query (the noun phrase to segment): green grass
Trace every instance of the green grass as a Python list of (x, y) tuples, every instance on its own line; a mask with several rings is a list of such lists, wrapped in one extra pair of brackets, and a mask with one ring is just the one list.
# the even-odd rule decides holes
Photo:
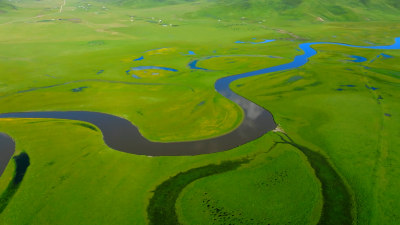
[[(100, 133), (78, 125), (74, 121), (58, 120), (26, 119), (1, 120), (2, 129), (8, 130), (10, 135), (15, 138), (17, 145), (17, 151), (23, 148), (30, 157), (30, 166), (18, 190), (0, 217), (0, 224), (66, 224), (77, 223), (86, 224), (95, 222), (102, 224), (116, 223), (121, 224), (147, 224), (147, 217), (146, 208), (150, 199), (153, 195), (152, 191), (170, 177), (183, 171), (212, 164), (218, 164), (223, 161), (240, 159), (250, 154), (267, 150), (272, 138), (264, 137), (250, 144), (228, 152), (192, 157), (154, 157), (138, 156), (119, 152), (108, 148), (104, 144)], [(11, 178), (13, 167), (8, 167), (1, 178), (1, 183)], [(57, 206), (62, 202), (62, 207)]]
[[(234, 83), (232, 87), (237, 91), (271, 110), (277, 121), (290, 136), (302, 145), (324, 152), (347, 181), (355, 197), (357, 212), (357, 220), (359, 224), (394, 224), (399, 207), (387, 199), (396, 198), (396, 192), (388, 188), (387, 180), (393, 185), (399, 182), (395, 174), (397, 170), (391, 166), (396, 160), (398, 140), (394, 138), (398, 133), (396, 126), (398, 105), (394, 99), (399, 95), (398, 90), (399, 79), (363, 69), (355, 63), (347, 62), (340, 63), (340, 53), (358, 55), (372, 59), (383, 51), (369, 50), (356, 52), (352, 49), (338, 48), (331, 46), (316, 47), (322, 52), (318, 55), (312, 58), (310, 63), (300, 69), (290, 71), (251, 78), (236, 83), (245, 85), (237, 87)], [(398, 70), (397, 64), (393, 63), (400, 54), (396, 51), (384, 51), (390, 55), (394, 55), (393, 59), (381, 59), (372, 63), (364, 62), (369, 67), (379, 66), (391, 70)], [(287, 85), (287, 80), (294, 76), (301, 76), (305, 78)], [(376, 91), (369, 90), (364, 85), (379, 87)], [(342, 87), (349, 84), (356, 87)], [(385, 113), (393, 116), (385, 116)]]
[(259, 154), (248, 164), (242, 166), (236, 170), (200, 179), (194, 182), (184, 189), (177, 202), (177, 210), (182, 224), (308, 224), (315, 224), (319, 221), (322, 203), (322, 197), (320, 191), (321, 185), (316, 178), (312, 169), (304, 156), (296, 149), (287, 145), (279, 144), (271, 150), (265, 149), (263, 153)]
[[(355, 49), (336, 46), (317, 46), (319, 54), (311, 58), (310, 63), (298, 69), (240, 80), (231, 85), (236, 92), (272, 111), (276, 120), (297, 145), (317, 152), (330, 163), (321, 163), (335, 173), (334, 180), (341, 178), (339, 188), (324, 189), (331, 180), (319, 174), (311, 159), (292, 146), (280, 144), (268, 151), (280, 139), (271, 134), (227, 152), (191, 157), (149, 157), (132, 155), (115, 151), (106, 146), (98, 129), (87, 123), (49, 119), (0, 119), (0, 130), (15, 138), (17, 154), (25, 151), (29, 156), (31, 164), (13, 197), (0, 215), (0, 224), (150, 224), (147, 208), (154, 190), (188, 171), (246, 158), (255, 159), (232, 171), (205, 177), (188, 175), (185, 183), (167, 183), (174, 194), (167, 205), (156, 204), (183, 224), (222, 224), (231, 222), (249, 224), (256, 222), (311, 224), (324, 223), (327, 214), (335, 219), (336, 211), (326, 210), (338, 206), (337, 210), (353, 214), (336, 218), (347, 223), (353, 217), (358, 224), (395, 224), (400, 219), (398, 185), (399, 143), (399, 81), (397, 77), (399, 52)], [(235, 0), (223, 8), (214, 1), (183, 1), (137, 4), (137, 1), (93, 2), (69, 1), (59, 14), (60, 1), (35, 1), (10, 2), (16, 9), (0, 7), (5, 13), (0, 14), (0, 37), (0, 112), (56, 110), (85, 110), (109, 113), (126, 118), (139, 127), (141, 133), (150, 140), (165, 142), (196, 140), (222, 135), (238, 126), (243, 116), (240, 108), (214, 91), (214, 82), (222, 77), (290, 62), (295, 55), (298, 44), (310, 41), (330, 41), (361, 45), (392, 43), (400, 28), (395, 1), (340, 1), (333, 3), (325, 1), (267, 1), (276, 4), (267, 9), (266, 1), (241, 1), (247, 8), (235, 5)], [(127, 75), (125, 71), (134, 66), (163, 66), (173, 68), (179, 72), (138, 73), (140, 80)], [(0, 179), (0, 193), (5, 193), (17, 167), (11, 162)], [(347, 61), (350, 55), (359, 55), (372, 60), (382, 52), (395, 57), (359, 64)], [(197, 65), (210, 71), (190, 70), (186, 64), (193, 60), (216, 55), (231, 56), (201, 60)], [(235, 44), (236, 41), (252, 41), (276, 38), (276, 42), (261, 45)], [(336, 204), (332, 196), (354, 199), (356, 205)], [(374, 92), (364, 85), (380, 88)], [(71, 91), (80, 87), (88, 87), (79, 92)], [(316, 21), (315, 17), (322, 17), (326, 22)], [(143, 55), (143, 61), (131, 61)], [(277, 56), (281, 58), (244, 56)], [(184, 55), (193, 50), (197, 55)], [(345, 189), (353, 196), (343, 195)], [(351, 84), (356, 87), (340, 86)]]

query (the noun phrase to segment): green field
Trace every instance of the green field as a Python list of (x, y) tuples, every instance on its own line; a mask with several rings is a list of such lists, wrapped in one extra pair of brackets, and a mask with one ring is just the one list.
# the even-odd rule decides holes
[[(152, 157), (129, 154), (113, 150), (106, 145), (98, 128), (84, 122), (52, 119), (0, 119), (0, 131), (11, 136), (16, 141), (16, 152), (0, 179), (0, 224), (9, 225), (33, 224), (252, 224), (353, 224), (394, 225), (400, 223), (400, 195), (397, 189), (400, 184), (400, 71), (400, 51), (363, 49), (332, 45), (316, 45), (317, 54), (308, 63), (300, 68), (241, 79), (231, 84), (232, 90), (270, 111), (280, 128), (279, 132), (270, 132), (258, 139), (228, 151), (199, 156)], [(156, 142), (173, 142), (197, 140), (220, 136), (238, 127), (244, 117), (241, 108), (215, 91), (214, 84), (217, 79), (231, 75), (288, 63), (299, 53), (298, 45), (305, 42), (326, 41), (368, 46), (393, 44), (395, 37), (400, 37), (400, 6), (396, 0), (325, 1), (307, 0), (220, 0), (208, 1), (160, 0), (66, 1), (34, 0), (10, 1), (0, 0), (0, 113), (32, 111), (58, 111), (77, 110), (102, 112), (125, 118), (137, 126), (144, 137)], [(126, 72), (130, 67), (155, 66), (172, 68), (179, 71), (147, 70)], [(235, 41), (258, 42), (266, 39), (276, 41), (263, 44), (239, 44)], [(193, 60), (199, 60), (197, 66), (208, 70), (193, 70), (187, 65)], [(366, 62), (352, 62), (352, 55), (366, 57)], [(28, 159), (26, 173), (20, 162)]]

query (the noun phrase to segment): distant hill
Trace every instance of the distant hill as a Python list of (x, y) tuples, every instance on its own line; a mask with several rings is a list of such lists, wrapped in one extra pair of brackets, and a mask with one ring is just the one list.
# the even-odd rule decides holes
[(224, 18), (241, 18), (243, 17), (257, 19), (277, 19), (329, 21), (354, 21), (377, 20), (400, 19), (400, 0), (94, 0), (94, 1), (117, 5), (133, 7), (155, 7), (164, 5), (196, 2), (200, 2), (197, 16), (205, 17)]
[(284, 18), (294, 20), (308, 20), (331, 21), (358, 21), (367, 20), (400, 19), (400, 0), (214, 0), (215, 3), (200, 11), (205, 16), (218, 17), (222, 17), (226, 16), (239, 18), (243, 17), (272, 19), (277, 18)]
[(194, 2), (197, 0), (94, 0), (97, 2), (102, 2), (106, 4), (110, 4), (124, 6), (143, 7), (155, 7), (165, 5), (181, 4), (183, 3)]

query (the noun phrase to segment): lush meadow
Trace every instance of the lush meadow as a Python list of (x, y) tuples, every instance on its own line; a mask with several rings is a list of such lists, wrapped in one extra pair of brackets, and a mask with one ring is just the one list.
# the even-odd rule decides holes
[[(297, 69), (238, 80), (230, 86), (234, 91), (271, 111), (283, 132), (271, 132), (256, 140), (229, 151), (206, 155), (178, 157), (152, 157), (133, 155), (112, 150), (104, 144), (100, 130), (88, 124), (75, 121), (48, 119), (0, 119), (0, 131), (9, 134), (16, 142), (16, 155), (28, 154), (30, 164), (22, 181), (0, 215), (0, 224), (177, 224), (319, 224), (336, 224), (332, 218), (347, 224), (396, 224), (400, 219), (398, 186), (400, 182), (399, 99), (400, 54), (398, 50), (366, 50), (319, 44), (317, 55), (306, 65)], [(234, 0), (225, 10), (211, 1), (177, 1), (173, 2), (143, 1), (65, 1), (44, 1), (0, 2), (0, 113), (26, 111), (79, 110), (103, 112), (126, 118), (138, 127), (143, 136), (153, 141), (168, 142), (204, 139), (227, 133), (239, 125), (243, 117), (241, 109), (215, 91), (214, 82), (221, 77), (287, 63), (300, 53), (297, 45), (304, 42), (325, 41), (362, 45), (391, 45), (400, 30), (395, 2), (375, 0), (365, 5), (353, 2), (353, 10), (324, 6), (321, 15), (309, 14), (317, 10), (306, 5), (312, 1), (284, 1), (288, 7), (274, 6), (275, 11), (265, 16), (253, 1), (246, 1), (251, 5), (240, 15), (240, 4)], [(16, 160), (12, 160), (0, 178), (0, 193), (9, 193), (17, 166)], [(153, 69), (136, 71), (131, 67), (154, 66), (170, 68), (178, 71), (169, 71)], [(197, 66), (208, 70), (191, 69), (188, 63), (199, 59)], [(353, 62), (353, 55), (365, 57), (366, 62)], [(260, 42), (264, 40), (276, 40), (265, 44), (235, 43), (241, 42)], [(382, 5), (371, 13), (367, 7)], [(342, 211), (352, 220), (340, 217)], [(335, 201), (336, 196), (344, 201)]]

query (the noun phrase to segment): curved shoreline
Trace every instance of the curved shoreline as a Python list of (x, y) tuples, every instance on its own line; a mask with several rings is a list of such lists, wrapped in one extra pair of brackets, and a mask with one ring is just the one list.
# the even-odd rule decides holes
[(267, 110), (232, 91), (228, 86), (234, 81), (242, 78), (297, 68), (306, 64), (309, 58), (317, 54), (317, 51), (310, 46), (314, 45), (323, 44), (339, 45), (349, 47), (369, 49), (400, 49), (400, 37), (395, 39), (395, 44), (386, 46), (358, 46), (339, 43), (324, 42), (304, 43), (298, 46), (305, 52), (301, 55), (296, 56), (292, 62), (280, 65), (240, 74), (230, 76), (218, 79), (215, 83), (215, 89), (222, 95), (240, 106), (244, 112), (244, 118), (242, 122), (236, 129), (229, 133), (218, 137), (202, 140), (183, 142), (164, 143), (158, 142), (152, 142), (143, 137), (140, 133), (137, 127), (127, 120), (113, 115), (98, 112), (80, 111), (54, 111), (32, 112), (21, 112), (0, 114), (0, 118), (41, 118), (64, 119), (77, 120), (91, 123), (98, 127), (102, 132), (105, 143), (111, 148), (120, 151), (139, 155), (158, 156), (174, 156), (206, 154), (228, 150), (256, 139), (268, 132), (276, 128), (276, 124), (271, 113)]

